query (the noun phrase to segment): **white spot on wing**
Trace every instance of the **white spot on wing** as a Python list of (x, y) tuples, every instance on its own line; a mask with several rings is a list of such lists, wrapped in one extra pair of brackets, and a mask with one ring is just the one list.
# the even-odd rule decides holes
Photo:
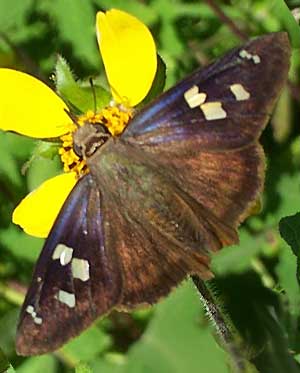
[(72, 273), (73, 277), (79, 279), (83, 281), (85, 281), (89, 280), (90, 276), (89, 271), (89, 263), (87, 260), (75, 258), (72, 261)]
[(260, 57), (258, 55), (254, 55), (253, 54), (252, 59), (255, 64), (259, 64), (261, 61)]
[(247, 51), (243, 49), (244, 50), (242, 50), (239, 52), (239, 56), (244, 59), (247, 58), (245, 59), (249, 59), (251, 58), (251, 54), (247, 52)]
[(43, 324), (42, 323), (42, 318), (38, 317), (34, 317), (34, 323), (38, 324), (39, 325)]
[(58, 300), (63, 303), (67, 305), (67, 306), (71, 308), (75, 307), (75, 295), (72, 293), (67, 292), (62, 290), (59, 290), (58, 295)]
[(221, 102), (210, 102), (208, 103), (202, 104), (200, 107), (207, 121), (208, 120), (215, 120), (222, 119), (226, 118), (227, 115), (225, 110), (222, 107), (222, 106)]
[(248, 100), (250, 97), (250, 93), (240, 84), (234, 84), (230, 86), (231, 93), (232, 92), (238, 102), (239, 101)]
[(53, 253), (52, 258), (53, 260), (60, 259), (60, 262), (62, 266), (68, 265), (67, 264), (71, 261), (73, 253), (73, 249), (63, 244), (58, 244), (55, 249)]
[(187, 102), (191, 97), (192, 97), (197, 94), (198, 94), (199, 90), (199, 87), (195, 85), (193, 86), (184, 93), (184, 96)]
[(198, 106), (199, 106), (205, 102), (207, 95), (204, 93), (199, 93), (199, 86), (198, 88), (195, 84), (194, 86), (185, 92), (184, 95), (185, 100), (189, 106), (190, 108), (194, 108)]
[(253, 64), (259, 64), (261, 61), (260, 56), (256, 54), (254, 55), (243, 49), (239, 52), (239, 56), (243, 59), (246, 59), (251, 60), (255, 63)]
[(32, 314), (34, 311), (34, 307), (32, 305), (28, 305), (26, 309), (26, 312), (30, 314)]
[(32, 316), (34, 323), (38, 324), (38, 325), (42, 324), (42, 318), (38, 317), (37, 318), (37, 313), (35, 311), (34, 307), (32, 305), (28, 305), (26, 308), (26, 312), (30, 314)]

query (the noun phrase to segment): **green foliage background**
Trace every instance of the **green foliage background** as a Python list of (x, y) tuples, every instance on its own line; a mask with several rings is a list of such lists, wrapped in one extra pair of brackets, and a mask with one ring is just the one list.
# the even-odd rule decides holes
[[(268, 161), (266, 184), (261, 214), (249, 218), (240, 230), (240, 246), (223, 249), (213, 260), (213, 268), (217, 279), (211, 284), (229, 322), (237, 330), (244, 355), (249, 364), (242, 372), (260, 372), (267, 373), (300, 372), (300, 340), (299, 327), (300, 305), (299, 272), (300, 228), (300, 197), (299, 190), (300, 140), (299, 136), (300, 92), (299, 76), (300, 68), (300, 29), (291, 12), (299, 18), (300, 0), (264, 0), (199, 1), (169, 0), (127, 1), (117, 0), (0, 0), (0, 66), (20, 69), (51, 83), (48, 79), (53, 71), (58, 52), (67, 59), (79, 79), (104, 73), (97, 47), (94, 29), (96, 11), (113, 7), (129, 11), (145, 22), (154, 34), (160, 54), (167, 65), (167, 88), (197, 67), (205, 64), (241, 42), (225, 21), (221, 20), (212, 5), (216, 4), (249, 37), (279, 30), (288, 30), (294, 48), (289, 84), (284, 90), (271, 122), (262, 138)], [(20, 373), (49, 372), (75, 372), (158, 373), (210, 372), (221, 373), (230, 371), (230, 357), (219, 345), (192, 283), (187, 281), (152, 309), (140, 310), (127, 314), (114, 312), (55, 353), (38, 357), (21, 358), (16, 356), (14, 348), (15, 328), (25, 289), (29, 282), (33, 266), (41, 248), (42, 240), (27, 236), (11, 223), (11, 213), (20, 199), (46, 179), (60, 172), (59, 158), (34, 157), (24, 176), (21, 172), (36, 146), (35, 141), (8, 133), (0, 133), (0, 346), (3, 351), (0, 355), (0, 372), (6, 369), (13, 371), (8, 362)]]

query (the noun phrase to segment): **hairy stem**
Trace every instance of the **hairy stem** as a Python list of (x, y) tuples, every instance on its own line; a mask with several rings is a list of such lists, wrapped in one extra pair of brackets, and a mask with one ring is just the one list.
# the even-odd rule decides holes
[(231, 356), (234, 372), (238, 373), (255, 372), (256, 370), (246, 358), (241, 348), (241, 343), (240, 338), (231, 323), (225, 315), (219, 301), (217, 301), (210, 287), (209, 283), (201, 280), (197, 275), (193, 275), (192, 279), (199, 293), (201, 301), (203, 304), (209, 317), (213, 323), (218, 336), (223, 347), (229, 354)]

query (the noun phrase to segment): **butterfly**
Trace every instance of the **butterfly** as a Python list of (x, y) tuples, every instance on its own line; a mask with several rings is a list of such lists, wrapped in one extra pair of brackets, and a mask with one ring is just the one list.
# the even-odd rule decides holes
[(197, 274), (203, 281), (213, 277), (210, 267), (210, 256), (224, 246), (238, 243), (237, 226), (250, 214), (260, 195), (264, 181), (264, 154), (258, 139), (268, 120), (287, 78), (290, 55), (290, 48), (287, 34), (282, 32), (259, 37), (232, 51), (203, 69), (199, 69), (136, 113), (122, 134), (116, 137), (109, 136), (102, 126), (87, 123), (74, 133), (74, 152), (84, 153), (90, 172), (79, 179), (63, 206), (42, 249), (21, 312), (17, 333), (16, 348), (20, 355), (36, 355), (56, 350), (70, 339), (79, 334), (100, 316), (107, 314), (113, 309), (129, 310), (141, 305), (153, 304), (166, 295), (189, 275)]

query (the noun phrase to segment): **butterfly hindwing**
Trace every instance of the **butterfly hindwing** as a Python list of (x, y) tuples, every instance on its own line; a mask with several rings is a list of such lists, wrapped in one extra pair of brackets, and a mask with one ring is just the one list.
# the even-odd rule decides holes
[(121, 296), (121, 272), (118, 266), (118, 259), (115, 252), (106, 248), (104, 243), (103, 220), (100, 192), (96, 187), (90, 175), (86, 175), (77, 183), (64, 205), (43, 248), (39, 259), (37, 263), (31, 284), (22, 308), (17, 337), (17, 349), (19, 354), (26, 355), (39, 354), (55, 350), (72, 337), (78, 334), (100, 315), (109, 311), (119, 300)]
[(194, 200), (201, 204), (206, 212), (204, 219), (209, 213), (213, 214), (218, 221), (222, 222), (235, 229), (249, 214), (258, 202), (264, 183), (264, 172), (265, 166), (263, 148), (255, 142), (246, 147), (232, 151), (224, 152), (201, 152), (197, 155), (189, 156), (175, 155), (171, 158), (166, 158), (162, 157), (157, 160), (157, 166), (168, 170), (170, 176), (182, 191), (186, 193)]
[[(206, 253), (196, 252), (186, 252), (175, 240), (173, 242), (169, 240), (167, 235), (157, 231), (152, 223), (148, 222), (143, 219), (143, 214), (139, 214), (135, 208), (132, 211), (133, 205), (126, 203), (120, 195), (124, 190), (125, 184), (124, 180), (120, 180), (120, 184), (118, 184), (118, 190), (111, 190), (105, 193), (103, 197), (103, 209), (106, 221), (111, 223), (106, 225), (105, 233), (106, 239), (106, 244), (109, 248), (117, 253), (119, 259), (123, 282), (122, 287), (122, 298), (117, 307), (119, 309), (127, 310), (140, 305), (152, 304), (156, 302), (162, 297), (166, 295), (185, 278), (187, 273), (194, 273), (202, 271), (203, 277), (210, 278), (211, 274), (208, 268), (209, 259)], [(141, 206), (136, 207), (142, 210)], [(116, 197), (118, 193), (120, 198)]]

